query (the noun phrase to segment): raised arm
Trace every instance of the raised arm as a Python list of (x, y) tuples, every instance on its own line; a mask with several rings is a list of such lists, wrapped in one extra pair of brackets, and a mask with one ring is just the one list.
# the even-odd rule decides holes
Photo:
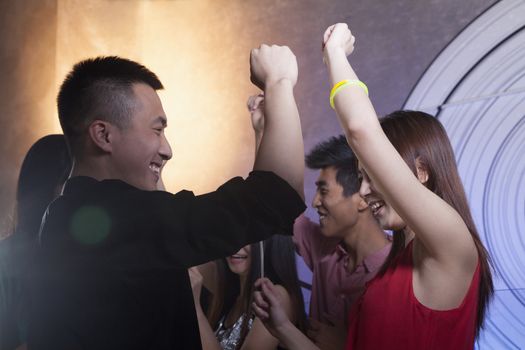
[(303, 182), (304, 166), (304, 151), (300, 121), (298, 112), (293, 93), (293, 89), (297, 81), (298, 72), (296, 58), (289, 48), (285, 46), (271, 46), (263, 45), (258, 49), (253, 49), (250, 56), (251, 74), (251, 79), (253, 83), (264, 91), (265, 99), (265, 116), (264, 137), (260, 145), (255, 161), (254, 170), (261, 170), (272, 171), (284, 179), (304, 198)]
[[(459, 214), (443, 200), (429, 190), (420, 181), (425, 181), (425, 172), (420, 173), (420, 180), (416, 177), (389, 141), (382, 130), (373, 107), (363, 88), (356, 84), (352, 84), (341, 90), (334, 99), (337, 114), (348, 141), (375, 187), (382, 193), (386, 200), (396, 211), (423, 244), (425, 254), (436, 259), (442, 267), (456, 271), (463, 268), (470, 272), (474, 271), (477, 258), (477, 252), (469, 231)], [(337, 24), (328, 28), (324, 35), (324, 59), (329, 71), (331, 82), (335, 84), (345, 79), (356, 80), (358, 79), (346, 56), (353, 51), (354, 38), (346, 24)]]
[[(313, 267), (313, 256), (321, 246), (321, 242), (324, 238), (320, 232), (319, 225), (314, 223), (303, 214), (297, 218), (294, 224), (293, 235), (294, 243), (296, 247), (298, 254), (301, 255), (307, 265), (311, 270)], [(255, 137), (255, 155), (257, 156), (258, 149), (264, 134), (265, 117), (264, 114), (264, 94), (261, 94), (250, 96), (247, 102), (247, 106), (250, 113), (251, 122)]]
[(255, 156), (257, 156), (258, 151), (264, 132), (264, 95), (265, 94), (261, 93), (257, 95), (250, 96), (247, 102), (247, 106), (250, 113), (251, 124), (254, 131), (255, 137)]

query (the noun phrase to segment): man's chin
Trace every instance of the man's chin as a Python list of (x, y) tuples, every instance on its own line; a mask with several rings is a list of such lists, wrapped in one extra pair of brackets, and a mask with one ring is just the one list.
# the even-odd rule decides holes
[(329, 238), (333, 236), (333, 232), (331, 232), (328, 228), (327, 230), (325, 225), (325, 227), (321, 226), (321, 234), (326, 237)]
[(142, 182), (135, 182), (133, 183), (129, 182), (127, 183), (137, 188), (138, 189), (145, 191), (153, 191), (157, 190), (156, 184), (147, 182), (148, 183)]
[(158, 189), (156, 183), (155, 185), (151, 185), (147, 186), (148, 187), (143, 190), (150, 191), (157, 191)]

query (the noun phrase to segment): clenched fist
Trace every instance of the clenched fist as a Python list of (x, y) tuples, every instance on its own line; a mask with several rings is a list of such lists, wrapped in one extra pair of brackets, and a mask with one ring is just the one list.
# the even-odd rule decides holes
[(263, 44), (257, 49), (252, 49), (250, 56), (250, 65), (251, 81), (258, 87), (263, 90), (268, 86), (276, 83), (282, 80), (289, 80), (294, 87), (297, 81), (298, 73), (297, 61), (295, 56), (287, 46), (280, 46), (274, 45), (270, 46)]
[(323, 49), (325, 56), (333, 50), (341, 49), (345, 52), (346, 56), (350, 55), (354, 51), (355, 38), (352, 34), (347, 24), (343, 23), (337, 23), (327, 28), (324, 34), (323, 39)]

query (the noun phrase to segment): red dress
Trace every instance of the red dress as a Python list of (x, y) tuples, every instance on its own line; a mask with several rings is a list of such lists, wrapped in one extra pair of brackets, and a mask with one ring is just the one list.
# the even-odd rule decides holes
[(480, 272), (479, 262), (466, 295), (458, 308), (443, 311), (433, 310), (421, 304), (414, 295), (412, 285), (412, 272), (413, 268), (412, 249), (412, 241), (408, 245), (383, 276), (378, 276), (369, 283), (365, 292), (351, 310), (349, 318), (349, 331), (346, 349), (368, 349), (372, 350), (389, 349), (401, 349), (405, 350), (416, 349), (472, 349), (474, 345)]

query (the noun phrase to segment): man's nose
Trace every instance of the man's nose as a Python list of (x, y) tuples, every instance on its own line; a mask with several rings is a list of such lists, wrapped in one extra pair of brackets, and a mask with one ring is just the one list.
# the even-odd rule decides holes
[(162, 135), (161, 146), (159, 150), (159, 153), (163, 159), (167, 161), (168, 160), (172, 158), (172, 150), (170, 145), (165, 135), (164, 134)]
[(321, 206), (320, 196), (318, 192), (319, 191), (317, 191), (314, 196), (312, 200), (312, 206), (313, 208), (317, 208)]

